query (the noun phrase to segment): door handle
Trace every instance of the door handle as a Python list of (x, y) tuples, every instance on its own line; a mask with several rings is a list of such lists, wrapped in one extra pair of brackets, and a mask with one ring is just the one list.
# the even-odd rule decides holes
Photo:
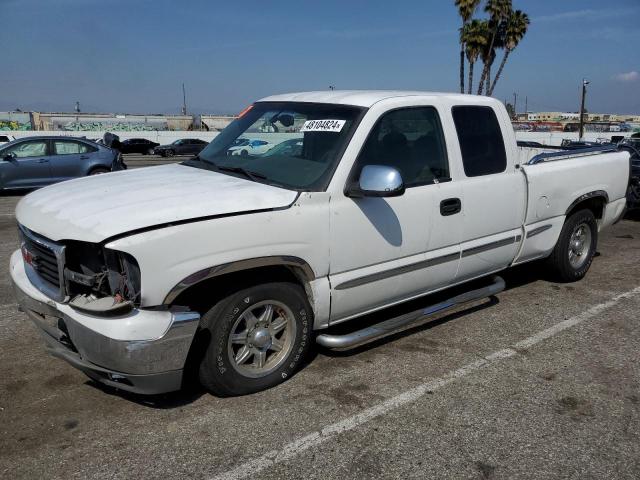
[(81, 158), (79, 159), (85, 160), (83, 159), (88, 159), (89, 157), (90, 156), (83, 155), (79, 157)]
[(441, 201), (440, 206), (440, 212), (442, 216), (448, 216), (456, 214), (461, 212), (461, 200), (458, 198), (450, 198)]
[(46, 159), (40, 159), (39, 158), (38, 163), (46, 163), (50, 160)]

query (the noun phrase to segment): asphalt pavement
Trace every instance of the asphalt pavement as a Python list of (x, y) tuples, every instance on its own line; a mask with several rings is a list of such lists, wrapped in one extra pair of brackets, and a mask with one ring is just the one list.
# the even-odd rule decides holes
[[(404, 331), (347, 352), (334, 352), (317, 348), (305, 368), (287, 382), (266, 392), (235, 398), (217, 398), (195, 387), (183, 392), (154, 397), (135, 396), (97, 385), (69, 365), (46, 354), (36, 331), (24, 314), (18, 312), (11, 291), (7, 265), (10, 253), (19, 246), (13, 210), (21, 195), (0, 196), (0, 262), (5, 266), (0, 281), (0, 478), (101, 478), (200, 478), (331, 479), (362, 478), (513, 479), (517, 478), (640, 479), (640, 275), (640, 219), (630, 218), (601, 233), (597, 256), (586, 279), (572, 284), (553, 283), (538, 264), (523, 266), (504, 273), (508, 288), (495, 297), (431, 319)], [(125, 158), (131, 168), (158, 162), (152, 157)]]

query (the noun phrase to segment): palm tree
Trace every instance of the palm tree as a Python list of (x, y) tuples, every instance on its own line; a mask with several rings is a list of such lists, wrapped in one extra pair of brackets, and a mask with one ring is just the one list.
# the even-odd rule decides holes
[[(466, 24), (470, 21), (481, 0), (455, 0), (455, 5), (457, 8), (462, 21), (462, 30)], [(464, 94), (464, 72), (465, 50), (465, 45), (461, 37), (460, 54), (460, 92)]]
[(530, 21), (528, 15), (520, 10), (516, 10), (510, 15), (506, 21), (503, 40), (505, 52), (501, 64), (493, 82), (490, 86), (488, 93), (489, 97), (492, 95), (496, 84), (502, 72), (510, 54), (518, 45), (525, 35), (527, 31)]
[(471, 94), (472, 92), (474, 65), (484, 48), (486, 47), (489, 35), (488, 34), (488, 21), (483, 21), (475, 19), (465, 25), (461, 30), (461, 42), (464, 42), (466, 57), (469, 63), (468, 86), (467, 92)]
[[(485, 83), (495, 56), (496, 40), (498, 37), (499, 30), (504, 21), (512, 14), (512, 0), (488, 0), (484, 10), (490, 15), (490, 24), (491, 36), (486, 57), (488, 61), (484, 66), (479, 85), (478, 95), (482, 94), (484, 89)], [(487, 82), (487, 91), (490, 88)]]

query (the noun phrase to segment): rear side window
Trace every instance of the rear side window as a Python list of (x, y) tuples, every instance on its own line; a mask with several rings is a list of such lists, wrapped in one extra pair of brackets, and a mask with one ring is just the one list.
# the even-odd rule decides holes
[(83, 143), (71, 141), (54, 141), (54, 151), (56, 155), (77, 154), (81, 154), (91, 152), (97, 150)]
[(491, 107), (465, 106), (457, 106), (452, 108), (452, 113), (461, 150), (464, 170), (467, 177), (472, 177), (499, 173), (505, 171), (507, 162), (504, 143), (500, 126), (494, 111)]

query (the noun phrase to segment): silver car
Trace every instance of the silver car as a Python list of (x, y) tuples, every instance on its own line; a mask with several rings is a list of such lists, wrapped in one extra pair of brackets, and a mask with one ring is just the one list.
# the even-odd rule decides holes
[(8, 143), (0, 147), (0, 190), (23, 189), (31, 189), (74, 178), (126, 169), (119, 152), (110, 148), (85, 139), (71, 137), (49, 136), (22, 138)]

